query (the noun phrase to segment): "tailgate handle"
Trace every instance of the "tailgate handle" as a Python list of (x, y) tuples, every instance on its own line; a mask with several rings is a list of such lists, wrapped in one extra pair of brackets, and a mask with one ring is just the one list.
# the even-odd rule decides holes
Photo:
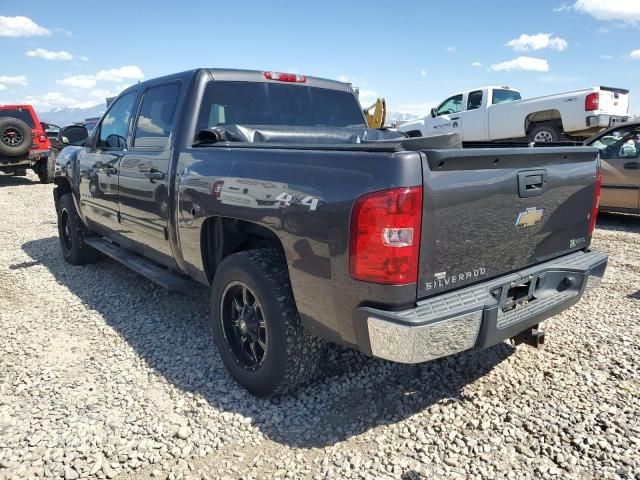
[(518, 184), (519, 196), (522, 198), (535, 197), (543, 194), (546, 189), (547, 183), (547, 175), (546, 170), (537, 170), (533, 171), (524, 171), (518, 173)]

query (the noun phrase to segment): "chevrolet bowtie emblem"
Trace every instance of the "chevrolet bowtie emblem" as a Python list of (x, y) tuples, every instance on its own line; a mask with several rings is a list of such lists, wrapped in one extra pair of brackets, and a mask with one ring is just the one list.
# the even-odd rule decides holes
[(535, 225), (541, 221), (543, 215), (544, 209), (537, 209), (536, 207), (527, 208), (524, 212), (519, 212), (515, 225), (518, 226), (525, 227), (529, 227)]

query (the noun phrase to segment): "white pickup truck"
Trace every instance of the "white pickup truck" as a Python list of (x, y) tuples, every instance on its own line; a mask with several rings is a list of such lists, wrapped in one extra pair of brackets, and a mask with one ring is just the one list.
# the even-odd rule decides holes
[(586, 89), (522, 100), (520, 92), (508, 87), (489, 86), (455, 94), (445, 100), (426, 117), (401, 124), (398, 129), (412, 136), (433, 136), (454, 132), (461, 133), (463, 141), (521, 140), (527, 137), (529, 141), (541, 142), (560, 141), (567, 138), (586, 138), (605, 128), (630, 120), (628, 90), (600, 86)]

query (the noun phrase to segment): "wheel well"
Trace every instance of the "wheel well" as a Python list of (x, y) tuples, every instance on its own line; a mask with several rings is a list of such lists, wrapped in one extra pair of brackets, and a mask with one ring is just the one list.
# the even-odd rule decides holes
[(67, 178), (61, 177), (54, 177), (54, 184), (58, 187), (54, 189), (54, 198), (56, 205), (57, 205), (61, 196), (67, 193), (71, 193), (72, 191), (70, 183)]
[(409, 137), (421, 137), (423, 136), (421, 131), (419, 130), (409, 130), (411, 131), (403, 132)]
[(238, 252), (260, 248), (269, 248), (278, 250), (282, 252), (283, 248), (280, 240), (274, 232), (266, 227), (252, 222), (224, 217), (210, 217), (204, 223), (201, 230), (201, 251), (203, 264), (208, 281), (211, 283), (218, 266), (227, 256)]
[(540, 111), (529, 114), (525, 119), (525, 130), (527, 134), (534, 128), (538, 125), (542, 123), (550, 123), (562, 130), (562, 120), (561, 115), (559, 111), (554, 109)]

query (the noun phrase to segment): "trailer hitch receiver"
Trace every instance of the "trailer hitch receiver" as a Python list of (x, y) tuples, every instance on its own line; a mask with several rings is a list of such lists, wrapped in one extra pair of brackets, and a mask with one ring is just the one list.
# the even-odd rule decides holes
[(524, 343), (535, 348), (540, 348), (544, 344), (545, 338), (545, 333), (539, 329), (539, 325), (535, 325), (511, 338), (512, 343), (516, 346)]

